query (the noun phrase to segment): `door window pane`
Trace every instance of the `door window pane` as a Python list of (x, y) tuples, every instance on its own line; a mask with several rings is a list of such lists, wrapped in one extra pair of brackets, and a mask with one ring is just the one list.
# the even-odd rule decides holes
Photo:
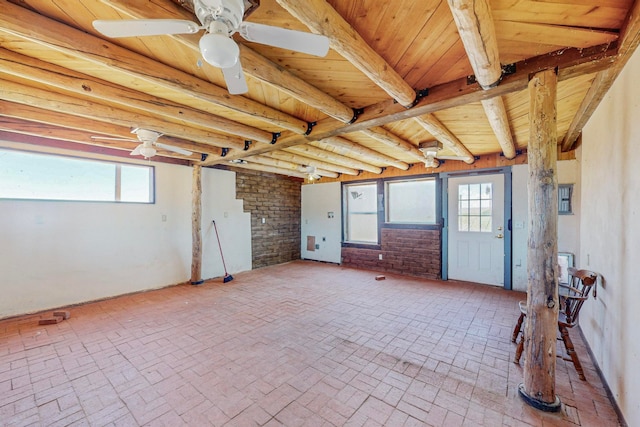
[(492, 198), (493, 194), (492, 187), (492, 183), (482, 183), (480, 184), (463, 184), (458, 186), (458, 231), (467, 232), (492, 232)]

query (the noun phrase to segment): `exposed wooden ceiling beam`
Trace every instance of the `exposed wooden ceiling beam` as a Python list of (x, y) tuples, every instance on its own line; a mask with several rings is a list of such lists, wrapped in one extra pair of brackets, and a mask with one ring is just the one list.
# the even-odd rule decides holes
[(454, 152), (456, 156), (460, 156), (465, 163), (472, 164), (475, 160), (473, 155), (440, 121), (432, 114), (427, 114), (413, 119), (438, 140), (444, 144), (449, 149)]
[(490, 125), (496, 137), (504, 155), (508, 159), (513, 159), (516, 155), (516, 151), (515, 144), (511, 130), (507, 113), (503, 98), (498, 96), (487, 100), (482, 100), (481, 103), (488, 119)]
[(516, 63), (516, 73), (503, 76), (502, 84), (484, 91), (479, 85), (469, 85), (466, 77), (431, 87), (428, 96), (422, 97), (412, 109), (406, 109), (391, 99), (366, 107), (356, 122), (350, 125), (345, 125), (328, 118), (318, 122), (311, 137), (316, 139), (364, 130), (372, 127), (385, 125), (393, 122), (464, 105), (525, 90), (528, 85), (530, 74), (546, 69), (558, 67), (558, 79), (562, 81), (583, 75), (597, 72), (608, 68), (615, 59), (616, 47), (611, 45), (602, 45), (586, 49), (564, 49)]
[[(483, 89), (488, 89), (499, 84), (502, 74), (502, 68), (500, 62), (496, 33), (490, 7), (487, 0), (448, 0), (457, 28), (478, 82)], [(504, 103), (501, 97), (495, 97), (491, 99), (482, 100), (482, 104), (490, 124), (496, 136), (506, 158), (511, 159), (516, 155), (515, 145)]]
[[(0, 79), (0, 99), (56, 112), (61, 112), (74, 116), (130, 127), (142, 127), (166, 134), (172, 135), (213, 146), (243, 150), (245, 145), (241, 138), (206, 131), (191, 127), (169, 122), (165, 120), (154, 117), (117, 109), (100, 104), (95, 102), (55, 93), (9, 81)], [(5, 115), (14, 116), (17, 112), (7, 111)]]
[[(259, 156), (252, 156), (244, 160), (249, 162), (253, 162), (269, 166), (273, 166), (298, 172), (307, 173), (300, 170), (300, 166), (308, 166), (297, 163), (285, 160), (277, 159), (266, 156), (257, 155)], [(316, 174), (332, 178), (336, 178), (340, 175), (338, 173), (322, 169), (316, 167), (315, 172)]]
[(227, 90), (205, 81), (118, 46), (112, 43), (60, 23), (4, 0), (0, 0), (0, 32), (63, 53), (68, 56), (86, 61), (92, 69), (97, 67), (137, 78), (153, 84), (164, 91), (176, 91), (202, 101), (209, 102), (257, 118), (274, 125), (301, 134), (307, 132), (308, 122), (241, 96), (230, 96)]
[(289, 176), (305, 179), (307, 178), (307, 174), (283, 168), (271, 166), (255, 163), (243, 163), (239, 162), (235, 163), (229, 164), (230, 167), (236, 168), (247, 169)]
[(415, 90), (376, 52), (372, 49), (347, 21), (325, 0), (310, 0), (303, 2), (296, 0), (275, 0), (286, 10), (316, 33), (323, 34), (329, 38), (331, 47), (343, 56), (400, 104), (406, 107), (411, 106), (416, 98)]
[(208, 113), (129, 89), (65, 68), (0, 48), (0, 73), (22, 78), (74, 93), (79, 96), (116, 104), (127, 109), (132, 108), (170, 120), (192, 125), (205, 129), (238, 135), (248, 139), (270, 144), (274, 134), (269, 132)]
[(395, 167), (402, 170), (406, 170), (410, 167), (407, 163), (399, 161), (391, 157), (351, 141), (345, 138), (336, 136), (323, 139), (319, 141), (310, 142), (311, 145), (337, 153), (376, 163), (380, 163)]
[[(0, 146), (12, 147), (11, 143), (15, 143), (20, 144), (19, 149), (27, 151), (42, 152), (43, 147), (73, 151), (75, 153), (89, 153), (92, 155), (116, 156), (124, 159), (131, 159), (129, 152), (121, 149), (108, 147), (98, 146), (91, 144), (81, 144), (69, 141), (57, 139), (50, 137), (36, 136), (21, 133), (7, 132), (0, 130)], [(188, 166), (192, 165), (192, 161), (182, 158), (157, 155), (151, 160), (155, 163), (164, 163)]]
[(640, 43), (640, 1), (635, 0), (621, 31), (618, 43), (618, 54), (616, 59), (611, 67), (597, 74), (591, 86), (581, 104), (561, 144), (562, 151), (568, 151), (575, 148), (578, 137), (586, 124), (625, 65), (637, 48)]
[(271, 151), (273, 152), (266, 153), (261, 156), (268, 157), (294, 162), (301, 165), (315, 166), (315, 167), (334, 172), (349, 175), (356, 176), (360, 173), (357, 169), (351, 168), (320, 160), (312, 157), (300, 155), (285, 151)]
[(323, 161), (340, 165), (359, 170), (362, 170), (376, 174), (382, 173), (382, 168), (370, 164), (357, 159), (352, 158), (316, 147), (308, 145), (299, 145), (286, 148), (285, 151)]
[[(134, 150), (141, 142), (134, 141), (93, 140), (90, 132), (24, 120), (10, 117), (0, 116), (0, 130), (8, 132), (39, 137), (88, 145), (128, 151)], [(157, 148), (157, 155), (174, 158), (185, 159), (196, 161), (200, 160), (201, 155), (196, 153), (189, 155), (183, 155), (159, 148)], [(184, 147), (179, 147), (182, 148), (189, 149)]]
[(425, 160), (424, 154), (412, 143), (403, 139), (382, 127), (379, 126), (364, 130), (361, 132), (390, 147), (392, 147), (404, 152), (409, 155), (422, 162)]
[[(354, 110), (288, 71), (287, 69), (271, 61), (242, 43), (238, 43), (240, 47), (240, 59), (245, 73), (261, 81), (271, 85), (306, 104), (344, 123), (351, 121), (354, 116)], [(165, 18), (194, 20), (195, 16), (185, 9), (176, 5), (172, 1), (160, 0), (155, 0), (148, 2), (132, 2), (128, 0), (101, 0), (120, 12), (133, 18), (154, 19), (161, 19)], [(175, 39), (196, 52), (200, 51), (199, 46), (192, 36), (187, 37), (180, 35), (170, 35)]]
[[(36, 136), (39, 132), (44, 138), (52, 138), (86, 144), (94, 144), (93, 136), (104, 136), (135, 140), (135, 136), (130, 132), (131, 128), (116, 125), (112, 123), (104, 122), (68, 115), (60, 112), (40, 109), (36, 107), (0, 100), (0, 117), (9, 132), (13, 120), (23, 120), (26, 124), (22, 126), (16, 125), (16, 131)], [(207, 154), (214, 157), (221, 153), (219, 148), (206, 144), (201, 144), (163, 134), (161, 142), (195, 152)], [(109, 141), (102, 145), (117, 148), (122, 144), (122, 149), (129, 149), (129, 145), (119, 143), (127, 141)], [(75, 139), (64, 138), (65, 131), (69, 132)], [(64, 129), (64, 131), (58, 131), (53, 135), (54, 129)], [(82, 136), (86, 138), (77, 139)]]
[[(516, 63), (516, 73), (503, 76), (501, 84), (485, 91), (477, 85), (469, 85), (466, 77), (431, 87), (428, 96), (421, 98), (413, 108), (407, 109), (392, 100), (384, 101), (364, 108), (362, 115), (352, 124), (341, 123), (331, 118), (327, 118), (319, 121), (310, 135), (306, 136), (294, 134), (284, 135), (279, 139), (275, 147), (281, 149), (307, 143), (310, 140), (317, 140), (346, 133), (355, 132), (430, 113), (516, 92), (525, 90), (528, 86), (530, 74), (541, 70), (559, 67), (558, 77), (560, 81), (603, 70), (610, 66), (615, 57), (616, 47), (611, 45), (602, 45), (584, 49), (564, 49)], [(210, 157), (205, 164), (210, 165), (236, 158), (241, 158), (243, 153), (231, 154), (227, 158), (217, 160)], [(252, 147), (252, 154), (261, 154), (273, 150), (273, 147)], [(377, 173), (363, 167), (359, 169)], [(305, 145), (304, 148), (314, 148)]]

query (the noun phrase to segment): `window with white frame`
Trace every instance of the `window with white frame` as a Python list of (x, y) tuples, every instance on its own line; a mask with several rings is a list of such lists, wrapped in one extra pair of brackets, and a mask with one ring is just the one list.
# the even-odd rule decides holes
[(411, 224), (436, 224), (436, 182), (435, 178), (424, 178), (420, 179), (400, 180), (385, 181), (386, 219), (386, 223)]
[(27, 152), (0, 148), (0, 199), (27, 199), (50, 200), (154, 203), (154, 168), (150, 166), (101, 161), (56, 155)]
[(378, 244), (378, 216), (377, 185), (376, 181), (367, 183), (347, 184), (343, 186), (344, 196), (344, 221), (345, 241), (351, 243)]

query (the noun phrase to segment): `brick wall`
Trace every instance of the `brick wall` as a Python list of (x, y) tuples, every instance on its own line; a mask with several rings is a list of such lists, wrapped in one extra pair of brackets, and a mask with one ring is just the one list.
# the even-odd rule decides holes
[[(383, 228), (381, 234), (381, 249), (370, 249), (347, 247), (342, 247), (342, 264), (346, 266), (388, 272), (434, 279), (440, 278), (441, 268), (441, 253), (440, 230), (395, 229), (389, 228)], [(383, 259), (379, 261), (379, 254), (383, 255)]]
[[(252, 268), (258, 268), (300, 259), (301, 185), (302, 181), (278, 175), (248, 171), (236, 171), (236, 198), (244, 200), (244, 210), (251, 213), (252, 255)], [(264, 217), (265, 223), (261, 223)]]

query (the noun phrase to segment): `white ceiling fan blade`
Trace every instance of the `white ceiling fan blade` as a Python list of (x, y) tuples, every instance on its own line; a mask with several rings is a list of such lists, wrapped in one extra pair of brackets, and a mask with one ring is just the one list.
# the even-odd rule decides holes
[(468, 157), (460, 156), (447, 156), (445, 155), (441, 156), (439, 155), (435, 158), (442, 160), (458, 160), (462, 161)]
[(223, 74), (225, 81), (227, 85), (228, 92), (233, 95), (243, 94), (248, 92), (248, 88), (245, 77), (243, 72), (241, 63), (239, 57), (234, 65), (230, 67), (222, 69)]
[(140, 144), (129, 154), (133, 156), (136, 155), (142, 155), (141, 152), (141, 150), (143, 146), (143, 144)]
[(160, 35), (173, 34), (190, 34), (197, 33), (202, 27), (192, 21), (173, 19), (136, 19), (134, 20), (94, 20), (93, 25), (95, 29), (104, 35), (111, 38)]
[(181, 148), (161, 143), (156, 143), (155, 145), (159, 148), (160, 148), (180, 154), (187, 156), (193, 154), (192, 152)]
[(238, 31), (243, 38), (249, 41), (273, 46), (318, 56), (325, 56), (329, 48), (329, 39), (325, 36), (271, 26), (248, 22), (243, 22), (239, 27)]
[(138, 140), (129, 138), (108, 137), (96, 136), (95, 136), (91, 135), (91, 139), (96, 140), (118, 141), (138, 142)]

